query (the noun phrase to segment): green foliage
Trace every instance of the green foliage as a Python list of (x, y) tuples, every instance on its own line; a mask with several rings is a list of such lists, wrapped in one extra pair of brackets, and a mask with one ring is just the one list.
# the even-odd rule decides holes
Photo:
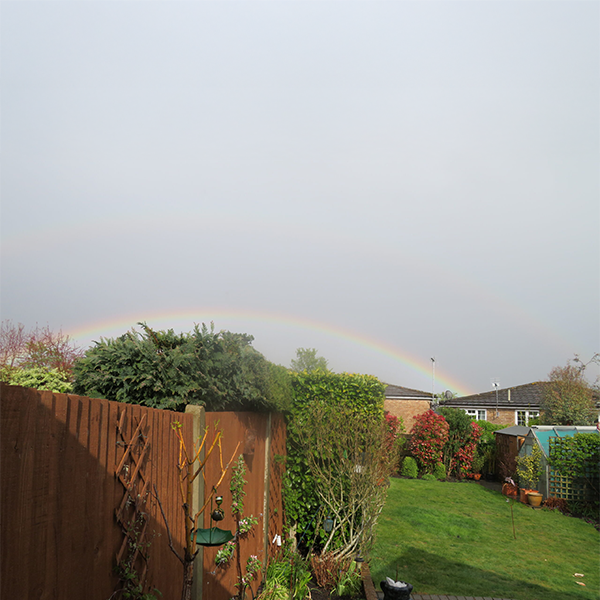
[(315, 399), (323, 401), (333, 407), (346, 405), (357, 411), (367, 414), (377, 414), (383, 416), (383, 406), (385, 387), (376, 377), (368, 375), (343, 373), (339, 374), (323, 371), (317, 371), (310, 373), (291, 373), (291, 383), (293, 391), (293, 411), (296, 415), (300, 412)]
[(215, 565), (225, 568), (233, 556), (237, 555), (236, 567), (237, 571), (237, 581), (235, 585), (239, 590), (237, 598), (243, 600), (246, 590), (262, 568), (262, 564), (256, 555), (249, 556), (245, 565), (245, 569), (242, 569), (240, 543), (252, 530), (259, 520), (253, 516), (244, 517), (243, 513), (245, 492), (244, 488), (247, 483), (245, 479), (246, 467), (243, 455), (240, 455), (233, 468), (230, 484), (230, 490), (232, 498), (231, 512), (236, 521), (236, 531), (233, 539), (226, 543), (217, 553), (215, 557)]
[(445, 480), (446, 478), (446, 470), (444, 465), (442, 462), (438, 462), (435, 466), (433, 473), (433, 476), (438, 480)]
[(387, 428), (385, 447), (385, 451), (390, 463), (391, 472), (396, 473), (398, 468), (398, 462), (401, 451), (405, 443), (405, 439), (398, 434), (404, 431), (404, 425), (402, 417), (398, 418), (385, 410), (384, 417)]
[(231, 511), (233, 515), (239, 514), (243, 514), (245, 493), (244, 488), (246, 483), (245, 476), (246, 468), (243, 455), (240, 455), (232, 470), (232, 474), (230, 484), (230, 490), (232, 498)]
[[(331, 407), (327, 402), (316, 400), (294, 421), (298, 437), (298, 448), (306, 459), (307, 475), (315, 482), (314, 487), (316, 504), (323, 509), (318, 511), (320, 518), (314, 521), (314, 514), (301, 535), (315, 535), (322, 551), (332, 551), (334, 555), (342, 558), (357, 552), (367, 552), (370, 546), (377, 517), (385, 501), (388, 479), (392, 464), (386, 450), (387, 426), (379, 414), (365, 414), (348, 406)], [(324, 534), (319, 526), (326, 514), (332, 517), (333, 523), (332, 531)]]
[(571, 437), (557, 438), (551, 442), (549, 461), (551, 466), (564, 476), (573, 479), (580, 479), (586, 482), (594, 491), (597, 498), (599, 492), (600, 462), (600, 436), (596, 433), (578, 433)]
[(362, 580), (360, 570), (357, 562), (351, 561), (348, 568), (344, 571), (341, 571), (338, 579), (333, 590), (336, 597), (343, 598), (355, 598), (360, 597), (362, 589)]
[[(556, 367), (551, 370), (548, 382), (545, 384), (541, 406), (540, 422), (549, 425), (592, 425), (597, 415), (593, 398), (592, 388), (586, 380), (584, 375), (586, 366), (576, 357), (574, 361), (570, 362), (564, 367)], [(596, 362), (598, 354), (591, 360)]]
[(437, 481), (438, 479), (434, 474), (428, 473), (426, 473), (420, 478), (427, 481)]
[(73, 386), (69, 380), (70, 376), (66, 373), (57, 369), (49, 369), (41, 367), (30, 367), (26, 368), (14, 367), (0, 367), (0, 381), (4, 382), (10, 385), (16, 385), (24, 387), (51, 391), (57, 393), (68, 393), (72, 392)]
[(307, 372), (309, 373), (318, 370), (327, 371), (328, 361), (323, 357), (317, 357), (317, 350), (313, 348), (298, 348), (296, 351), (296, 359), (292, 359), (291, 364), (291, 370), (297, 372)]
[(144, 591), (144, 587), (137, 569), (136, 564), (138, 564), (139, 557), (143, 557), (146, 562), (149, 558), (148, 553), (151, 543), (139, 541), (147, 523), (145, 513), (139, 513), (138, 518), (134, 521), (128, 523), (128, 532), (129, 534), (127, 551), (121, 561), (115, 567), (115, 571), (122, 585), (121, 593), (120, 597), (126, 600), (157, 600), (162, 594), (159, 590), (155, 588), (151, 591)]
[(418, 477), (418, 466), (416, 460), (410, 456), (406, 456), (403, 461), (401, 471), (401, 476), (409, 478), (414, 479)]
[(495, 473), (496, 469), (496, 437), (493, 432), (505, 428), (509, 425), (502, 425), (494, 424), (484, 420), (475, 421), (481, 430), (481, 436), (478, 442), (477, 449), (477, 456), (483, 458), (483, 464), (478, 465), (480, 471), (484, 473)]
[(532, 488), (536, 486), (541, 475), (541, 470), (542, 452), (538, 445), (534, 444), (532, 448), (531, 454), (523, 456), (519, 456), (516, 461), (517, 469), (517, 473), (519, 477), (519, 483), (520, 487), (525, 487)]
[(193, 332), (177, 334), (172, 330), (156, 332), (141, 322), (142, 334), (133, 330), (115, 339), (101, 339), (75, 365), (74, 391), (80, 394), (124, 402), (174, 410), (184, 410), (187, 404), (205, 405), (208, 410), (284, 410), (291, 400), (291, 386), (285, 369), (271, 364), (251, 346), (252, 336), (224, 331), (217, 333), (211, 328), (195, 326)]
[(293, 396), (292, 410), (288, 417), (287, 457), (284, 481), (284, 502), (289, 526), (295, 526), (306, 544), (310, 545), (318, 534), (315, 519), (321, 505), (316, 488), (316, 482), (309, 469), (309, 458), (306, 450), (305, 430), (312, 405), (317, 399), (333, 413), (344, 407), (349, 408), (351, 412), (369, 417), (369, 415), (382, 418), (385, 386), (374, 377), (369, 375), (349, 374), (338, 374), (322, 371), (314, 371), (310, 373), (290, 373)]
[(422, 469), (426, 472), (432, 472), (436, 464), (443, 459), (443, 450), (448, 438), (448, 425), (443, 416), (436, 414), (433, 410), (429, 410), (415, 418), (415, 422), (411, 431), (411, 436), (410, 449), (413, 455), (417, 460)]
[(476, 454), (477, 443), (481, 436), (481, 429), (477, 423), (472, 421), (470, 417), (462, 409), (446, 408), (442, 408), (438, 411), (445, 419), (449, 426), (448, 437), (443, 449), (443, 461), (448, 475), (460, 478), (472, 471), (472, 464)]
[(280, 556), (270, 562), (267, 568), (264, 584), (264, 591), (258, 596), (257, 600), (304, 600), (310, 597), (310, 590), (309, 585), (312, 576), (308, 561), (287, 546), (283, 549)]

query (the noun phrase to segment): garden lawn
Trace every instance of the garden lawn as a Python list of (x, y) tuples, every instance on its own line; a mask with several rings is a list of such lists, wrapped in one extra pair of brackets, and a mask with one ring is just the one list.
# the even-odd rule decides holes
[[(513, 536), (510, 502), (502, 495), (473, 482), (454, 483), (393, 478), (391, 482), (387, 503), (379, 519), (370, 566), (376, 589), (386, 576), (405, 581), (414, 586), (414, 593), (474, 596), (520, 600), (597, 600), (600, 596), (600, 539), (598, 531), (584, 521), (545, 509), (535, 510), (516, 501), (513, 505), (516, 541)], [(575, 578), (575, 573), (585, 574)]]

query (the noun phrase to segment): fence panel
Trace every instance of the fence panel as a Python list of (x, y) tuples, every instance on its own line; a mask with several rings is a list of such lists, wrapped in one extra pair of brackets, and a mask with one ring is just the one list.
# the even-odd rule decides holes
[[(126, 493), (115, 472), (127, 450), (127, 444), (142, 421), (141, 434), (149, 443), (144, 465), (148, 486), (142, 495), (140, 486), (128, 501), (138, 503), (147, 520), (146, 533), (148, 548), (147, 589), (157, 588), (164, 598), (177, 598), (181, 594), (182, 566), (169, 548), (167, 532), (154, 489), (161, 501), (177, 551), (183, 548), (184, 528), (176, 466), (179, 447), (172, 429), (172, 421), (180, 421), (187, 447), (193, 446), (194, 416), (107, 401), (41, 391), (0, 384), (0, 467), (2, 475), (0, 487), (1, 522), (0, 543), (0, 597), (24, 600), (71, 600), (76, 597), (91, 600), (117, 600), (122, 586), (115, 572), (116, 558), (125, 536), (114, 515)], [(206, 423), (210, 430), (220, 428), (223, 432), (223, 454), (225, 462), (230, 459), (237, 444), (247, 466), (244, 515), (254, 515), (260, 521), (242, 545), (242, 565), (251, 553), (263, 560), (273, 549), (272, 538), (283, 533), (283, 514), (281, 491), (285, 449), (285, 423), (281, 415), (246, 413), (206, 413)], [(206, 600), (227, 600), (236, 593), (237, 574), (234, 561), (227, 569), (217, 569), (214, 562), (215, 548), (204, 551), (203, 589)], [(225, 520), (219, 525), (227, 529), (235, 529), (230, 507), (230, 472), (218, 490), (224, 497)], [(207, 494), (219, 475), (219, 463), (216, 454), (207, 466), (205, 477)], [(208, 512), (205, 516), (205, 527), (210, 526)], [(117, 433), (121, 422), (123, 438)], [(125, 519), (125, 526), (134, 525)]]
[[(241, 542), (240, 566), (244, 575), (246, 562), (250, 555), (254, 555), (265, 564), (271, 540), (267, 540), (272, 528), (282, 535), (282, 510), (281, 492), (283, 464), (274, 460), (274, 455), (285, 455), (285, 424), (282, 415), (274, 414), (220, 412), (216, 413), (206, 413), (206, 424), (211, 432), (218, 427), (223, 433), (223, 461), (228, 461), (233, 457), (234, 463), (241, 454), (246, 468), (246, 480), (243, 516), (253, 515), (259, 522)], [(215, 558), (218, 548), (206, 547), (204, 551), (202, 597), (211, 600), (227, 600), (237, 593), (238, 567), (236, 554), (225, 567), (216, 567)], [(217, 492), (223, 497), (224, 520), (219, 523), (220, 528), (235, 532), (236, 524), (231, 512), (230, 471)], [(218, 457), (213, 455), (207, 465), (206, 482), (217, 481), (220, 470)], [(205, 514), (204, 527), (210, 527), (210, 509)], [(252, 585), (252, 590), (255, 595), (261, 575)], [(241, 443), (238, 450), (234, 455), (237, 442)], [(208, 484), (205, 489), (206, 494), (211, 492)]]
[[(173, 472), (177, 453), (177, 443), (170, 430), (171, 420), (188, 421), (189, 439), (191, 443), (192, 419), (186, 415), (111, 402), (2, 385), (0, 425), (2, 479), (0, 489), (2, 523), (0, 536), (1, 558), (1, 597), (23, 600), (71, 600), (76, 597), (91, 600), (108, 600), (121, 585), (114, 571), (116, 556), (124, 536), (115, 519), (115, 510), (123, 494), (121, 485), (115, 477), (115, 466), (125, 450), (116, 444), (117, 422), (124, 413), (128, 433), (145, 413), (151, 425), (148, 429), (150, 472), (155, 481), (176, 542), (181, 548), (183, 524), (180, 503), (175, 493)], [(164, 597), (179, 597), (181, 590), (181, 566), (168, 547), (166, 531), (156, 501), (149, 502), (150, 564), (148, 583), (161, 591)]]

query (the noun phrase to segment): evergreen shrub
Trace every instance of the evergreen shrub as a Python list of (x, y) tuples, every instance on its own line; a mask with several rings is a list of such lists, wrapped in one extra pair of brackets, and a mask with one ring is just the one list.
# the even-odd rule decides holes
[(433, 475), (436, 479), (441, 480), (445, 480), (446, 478), (446, 470), (444, 465), (442, 462), (438, 462), (435, 466), (434, 468)]
[(409, 456), (404, 458), (404, 460), (402, 464), (401, 475), (408, 478), (414, 479), (418, 477), (418, 468), (416, 460), (413, 457)]

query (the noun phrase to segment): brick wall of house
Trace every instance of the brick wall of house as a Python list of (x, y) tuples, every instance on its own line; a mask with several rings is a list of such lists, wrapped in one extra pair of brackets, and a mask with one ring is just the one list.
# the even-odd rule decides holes
[(389, 412), (390, 414), (403, 419), (405, 431), (409, 433), (414, 424), (414, 417), (422, 414), (430, 409), (430, 402), (427, 400), (407, 400), (401, 399), (395, 400), (389, 399), (385, 399), (384, 404), (384, 410)]
[(496, 417), (496, 412), (495, 408), (487, 409), (487, 420), (488, 422), (496, 424), (512, 426), (516, 424), (515, 417), (515, 410), (507, 410), (499, 409), (498, 413), (498, 417)]

